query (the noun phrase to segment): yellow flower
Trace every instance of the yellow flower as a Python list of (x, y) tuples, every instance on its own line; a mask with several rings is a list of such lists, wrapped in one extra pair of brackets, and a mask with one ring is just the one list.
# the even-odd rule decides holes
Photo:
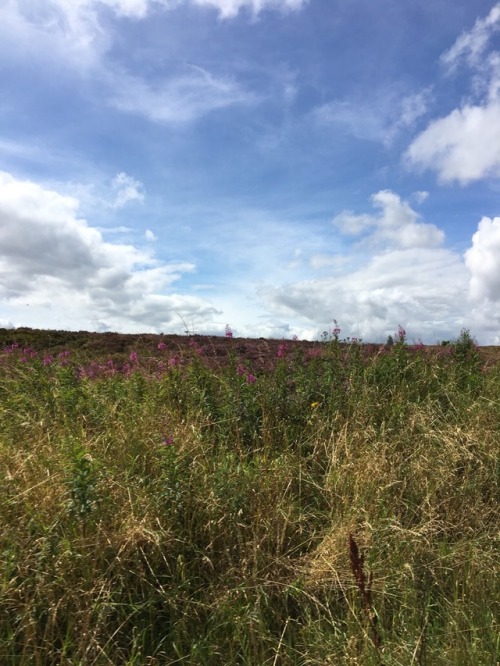
[(312, 402), (311, 405), (310, 405), (313, 410), (318, 408), (320, 405), (320, 403), (318, 402)]

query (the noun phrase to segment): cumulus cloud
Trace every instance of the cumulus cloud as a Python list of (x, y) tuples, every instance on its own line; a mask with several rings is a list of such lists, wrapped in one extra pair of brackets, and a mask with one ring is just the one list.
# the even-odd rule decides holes
[(442, 55), (441, 62), (448, 74), (453, 74), (461, 67), (469, 67), (473, 74), (471, 85), (475, 103), (469, 101), (445, 116), (430, 122), (426, 129), (417, 136), (406, 151), (405, 160), (409, 167), (435, 170), (441, 182), (457, 181), (463, 185), (487, 177), (497, 177), (500, 173), (500, 52), (488, 50), (491, 37), (500, 30), (500, 3), (494, 6), (486, 18), (478, 20), (473, 28), (459, 37), (451, 48)]
[(407, 163), (418, 168), (430, 168), (437, 171), (440, 181), (445, 182), (457, 181), (464, 184), (489, 176), (496, 176), (500, 174), (500, 100), (481, 106), (468, 106), (454, 110), (446, 117), (433, 121), (411, 144), (406, 154)]
[(372, 205), (380, 211), (374, 215), (365, 214), (357, 215), (350, 211), (344, 211), (333, 219), (333, 223), (343, 234), (357, 236), (369, 232), (364, 237), (364, 242), (371, 244), (381, 244), (386, 247), (409, 248), (426, 248), (440, 246), (444, 240), (444, 233), (434, 225), (420, 221), (420, 215), (396, 194), (389, 190), (382, 190), (371, 197)]
[(101, 233), (78, 216), (79, 201), (73, 197), (65, 196), (31, 181), (22, 181), (5, 172), (0, 172), (0, 300), (8, 307), (29, 303), (31, 307), (30, 313), (23, 313), (23, 322), (37, 308), (39, 318), (45, 311), (46, 323), (38, 321), (34, 325), (52, 327), (54, 323), (52, 312), (57, 312), (65, 328), (84, 327), (95, 322), (120, 330), (157, 330), (184, 315), (196, 316), (203, 320), (219, 312), (210, 303), (201, 299), (171, 293), (171, 286), (185, 274), (194, 270), (194, 265), (186, 262), (163, 263), (148, 252), (127, 244), (115, 244), (104, 241)]
[(486, 299), (500, 303), (500, 216), (493, 219), (484, 216), (479, 224), (478, 229), (472, 238), (472, 245), (465, 254), (465, 263), (471, 274), (470, 287), (470, 295), (473, 300)]

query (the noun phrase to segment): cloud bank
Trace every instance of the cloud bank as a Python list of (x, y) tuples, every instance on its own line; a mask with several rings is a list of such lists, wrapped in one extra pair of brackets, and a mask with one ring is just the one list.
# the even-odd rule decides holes
[[(28, 306), (31, 312), (24, 317), (35, 317), (38, 327), (51, 328), (57, 325), (70, 328), (92, 328), (131, 331), (158, 330), (182, 325), (182, 318), (195, 317), (201, 321), (212, 318), (220, 312), (209, 302), (195, 297), (172, 293), (171, 286), (185, 274), (194, 271), (195, 266), (187, 262), (161, 262), (149, 252), (128, 244), (115, 244), (104, 241), (101, 232), (77, 216), (79, 203), (76, 198), (62, 195), (31, 181), (20, 180), (5, 171), (0, 174), (0, 297), (9, 308)], [(130, 184), (124, 174), (118, 174), (119, 183)]]
[[(292, 318), (303, 323), (303, 333), (327, 329), (334, 318), (351, 334), (369, 341), (382, 341), (402, 323), (410, 334), (421, 336), (427, 342), (450, 338), (465, 327), (478, 333), (483, 343), (497, 343), (500, 324), (500, 218), (483, 218), (464, 256), (444, 247), (445, 235), (441, 229), (423, 221), (419, 213), (392, 191), (383, 190), (370, 197), (375, 213), (356, 214), (351, 211), (343, 211), (333, 219), (333, 225), (345, 239), (355, 239), (355, 243), (344, 256), (344, 263), (336, 259), (337, 269), (322, 277), (277, 286), (267, 285), (258, 292), (267, 308), (283, 318)], [(313, 267), (320, 269), (331, 268), (325, 257), (323, 262), (313, 260)], [(422, 193), (416, 193), (415, 200), (423, 201)]]

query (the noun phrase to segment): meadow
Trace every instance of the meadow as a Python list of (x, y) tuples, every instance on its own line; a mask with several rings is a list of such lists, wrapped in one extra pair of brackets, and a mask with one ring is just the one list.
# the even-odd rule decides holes
[(401, 327), (389, 345), (366, 345), (357, 340), (340, 340), (337, 327), (316, 344), (293, 341), (237, 341), (229, 329), (216, 345), (198, 336), (119, 337), (22, 330), (0, 331), (0, 664), (10, 666), (59, 664), (112, 665), (275, 666), (279, 665), (498, 666), (499, 654), (498, 528), (499, 524), (500, 364), (486, 361), (467, 330), (442, 348), (409, 344)]

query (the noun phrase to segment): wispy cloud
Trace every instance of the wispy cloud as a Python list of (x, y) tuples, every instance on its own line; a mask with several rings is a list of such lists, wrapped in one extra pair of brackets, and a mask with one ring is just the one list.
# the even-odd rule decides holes
[(376, 94), (360, 99), (347, 99), (335, 100), (322, 104), (314, 110), (313, 115), (316, 121), (325, 126), (334, 125), (340, 125), (346, 127), (351, 134), (357, 138), (384, 143), (389, 146), (402, 131), (413, 128), (419, 119), (427, 113), (433, 98), (432, 88), (429, 87), (414, 93), (404, 95), (394, 89), (381, 89)]
[(143, 116), (154, 122), (167, 123), (183, 123), (193, 121), (210, 112), (236, 105), (255, 103), (255, 96), (236, 82), (228, 78), (214, 75), (202, 68), (188, 65), (182, 74), (176, 75), (154, 84), (125, 73), (109, 78), (110, 94), (109, 103), (122, 111)]
[(284, 11), (295, 11), (299, 10), (307, 4), (310, 0), (192, 0), (193, 3), (200, 6), (212, 7), (218, 10), (221, 18), (234, 18), (243, 9), (248, 9), (253, 15), (257, 15), (264, 10), (269, 9)]
[(496, 3), (486, 18), (478, 18), (472, 29), (463, 33), (448, 50), (443, 53), (441, 57), (441, 63), (451, 72), (455, 72), (459, 66), (465, 62), (473, 67), (481, 66), (484, 53), (494, 33), (500, 31), (500, 3)]
[(143, 202), (145, 197), (143, 184), (137, 180), (123, 172), (119, 172), (113, 179), (111, 185), (115, 194), (115, 198), (111, 206), (118, 209), (133, 201)]

